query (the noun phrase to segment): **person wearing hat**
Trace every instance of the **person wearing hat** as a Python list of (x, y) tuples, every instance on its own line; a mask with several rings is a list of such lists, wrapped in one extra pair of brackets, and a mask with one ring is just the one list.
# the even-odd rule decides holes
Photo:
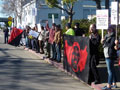
[(115, 45), (115, 30), (113, 26), (111, 24), (108, 29), (108, 33), (106, 34), (104, 39), (101, 40), (103, 41), (101, 41), (103, 45), (104, 51), (104, 55), (107, 67), (108, 75), (108, 82), (107, 86), (106, 86), (101, 89), (106, 90), (111, 90), (111, 88), (117, 88), (116, 82), (116, 78), (114, 66), (114, 63), (116, 59), (117, 54), (115, 48), (114, 49)]
[(79, 27), (79, 23), (75, 23), (74, 28), (75, 32), (75, 36), (83, 36), (84, 38), (85, 34), (84, 30)]
[(66, 35), (70, 35), (75, 36), (75, 32), (74, 31), (71, 27), (71, 24), (69, 23), (67, 23), (66, 28), (67, 31), (65, 33)]

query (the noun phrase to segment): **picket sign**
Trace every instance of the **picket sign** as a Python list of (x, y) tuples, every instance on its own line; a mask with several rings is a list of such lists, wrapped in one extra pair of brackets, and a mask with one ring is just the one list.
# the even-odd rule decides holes
[(102, 29), (102, 38), (104, 38), (104, 29), (108, 29), (108, 17), (109, 17), (108, 13), (108, 9), (104, 9), (102, 10), (96, 10), (96, 22), (97, 20), (96, 25), (97, 29)]
[(119, 13), (118, 2), (117, 1), (113, 1), (112, 3), (111, 1), (111, 25), (116, 25), (116, 40), (117, 38), (117, 32), (118, 34), (117, 30), (118, 32), (117, 27), (119, 20)]

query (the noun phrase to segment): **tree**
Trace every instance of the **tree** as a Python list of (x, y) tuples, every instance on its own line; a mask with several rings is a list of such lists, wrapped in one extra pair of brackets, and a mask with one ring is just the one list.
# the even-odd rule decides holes
[(105, 0), (105, 9), (109, 9), (109, 0)]
[(101, 9), (101, 0), (92, 0), (96, 2), (96, 5), (97, 9)]
[(2, 12), (6, 14), (6, 15), (10, 15), (14, 14), (15, 18), (14, 16), (14, 21), (16, 25), (17, 23), (17, 16), (19, 19), (21, 24), (22, 11), (23, 9), (22, 10), (23, 5), (22, 7), (23, 4), (22, 3), (26, 0), (1, 0), (3, 1)]
[[(69, 16), (69, 21), (67, 22), (72, 23), (73, 16), (75, 13), (73, 10), (74, 5), (77, 0), (61, 0), (62, 1), (62, 3), (61, 2), (59, 2), (60, 0), (45, 0), (47, 5), (50, 7), (53, 8), (55, 7), (55, 8), (61, 9), (61, 10), (65, 11), (68, 15)], [(65, 6), (63, 7), (63, 6)], [(64, 7), (66, 7), (64, 8)]]

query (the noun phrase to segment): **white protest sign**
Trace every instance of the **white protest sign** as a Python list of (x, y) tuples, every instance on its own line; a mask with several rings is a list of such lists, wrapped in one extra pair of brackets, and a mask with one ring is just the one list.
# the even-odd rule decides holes
[(53, 24), (55, 22), (55, 18), (53, 13), (52, 15), (52, 22)]
[(39, 24), (41, 23), (37, 24), (38, 30), (38, 32), (41, 32), (41, 24)]
[(111, 24), (116, 25), (118, 25), (118, 19), (119, 21), (118, 16), (118, 2), (111, 2)]
[(97, 22), (96, 23), (97, 29), (108, 29), (108, 10), (106, 9), (102, 10), (96, 10), (96, 17), (97, 21), (96, 19)]
[(29, 35), (30, 35), (36, 38), (39, 36), (39, 33), (35, 31), (31, 30), (30, 29)]

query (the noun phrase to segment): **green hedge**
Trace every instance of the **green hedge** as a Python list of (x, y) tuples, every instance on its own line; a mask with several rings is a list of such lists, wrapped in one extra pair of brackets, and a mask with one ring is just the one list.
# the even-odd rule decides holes
[[(80, 23), (80, 27), (85, 31), (87, 37), (88, 35), (88, 33), (90, 24), (96, 23), (96, 18), (95, 18), (91, 20), (85, 19), (77, 20), (73, 20), (72, 25), (73, 28), (75, 24), (76, 23)], [(63, 31), (65, 31), (65, 25), (67, 24), (68, 20), (64, 20), (63, 19), (62, 24)]]
[[(78, 20), (73, 20), (72, 24), (72, 28), (75, 24), (76, 23), (80, 23), (80, 28), (81, 28), (85, 31), (85, 35), (88, 36), (89, 36), (89, 28), (90, 24), (96, 23), (96, 18), (95, 18), (91, 20), (86, 19)], [(99, 54), (100, 58), (104, 58), (103, 51), (102, 44), (100, 44), (99, 49)], [(65, 30), (65, 25), (67, 24), (68, 20), (63, 20), (62, 23), (63, 32), (67, 30)], [(101, 30), (98, 30), (98, 32), (101, 36)], [(106, 29), (104, 32), (104, 36), (106, 33)]]

